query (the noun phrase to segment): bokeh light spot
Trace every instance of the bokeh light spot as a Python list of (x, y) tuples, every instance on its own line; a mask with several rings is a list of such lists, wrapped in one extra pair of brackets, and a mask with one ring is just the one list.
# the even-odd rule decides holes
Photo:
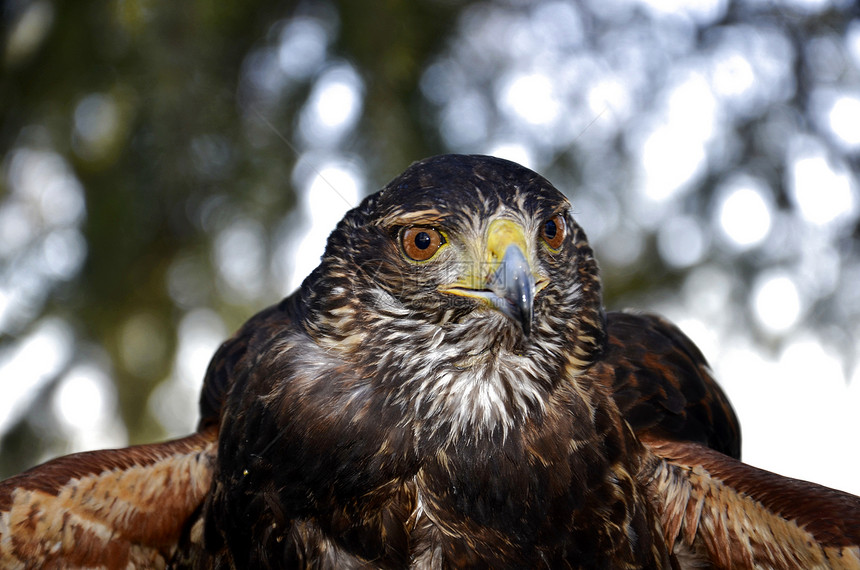
[[(53, 3), (45, 0), (37, 0), (25, 4), (20, 16), (6, 29), (5, 56), (5, 62), (10, 66), (14, 66), (30, 57), (42, 44), (50, 32), (54, 19), (54, 8)], [(16, 12), (13, 7), (7, 5), (7, 11), (11, 13)], [(3, 18), (11, 18), (8, 12)], [(4, 26), (11, 23), (7, 20)]]
[(650, 199), (657, 201), (667, 200), (672, 197), (704, 168), (706, 154), (703, 144), (682, 127), (674, 127), (662, 126), (650, 134), (642, 147), (641, 156), (641, 164), (644, 170), (644, 194)]
[(860, 148), (860, 98), (849, 96), (841, 96), (834, 101), (828, 113), (829, 126), (832, 131), (844, 144), (852, 149)]
[(41, 387), (60, 371), (70, 357), (72, 337), (70, 328), (62, 321), (55, 319), (47, 319), (36, 326), (34, 331), (9, 350), (0, 355), (0, 378), (4, 379), (2, 386), (3, 396), (0, 400), (0, 435), (4, 434), (9, 427), (14, 424), (25, 411)]
[(115, 388), (109, 379), (101, 370), (91, 365), (82, 365), (75, 368), (63, 378), (56, 391), (53, 402), (53, 408), (67, 429), (84, 430), (92, 430), (98, 428), (114, 410), (115, 402)]
[(247, 218), (240, 218), (233, 222), (216, 236), (214, 244), (215, 267), (227, 288), (224, 293), (238, 295), (239, 300), (251, 300), (261, 295), (266, 283), (265, 264), (266, 247), (264, 230), (258, 221)]
[(857, 206), (856, 191), (850, 174), (842, 169), (832, 166), (822, 152), (803, 153), (792, 161), (789, 172), (789, 186), (793, 200), (803, 218), (809, 222), (819, 225), (826, 225), (836, 221), (852, 218)]
[(753, 87), (755, 80), (755, 74), (749, 61), (739, 53), (728, 53), (716, 58), (712, 75), (712, 83), (715, 91), (718, 95), (726, 97), (737, 97), (744, 94)]
[(313, 18), (299, 17), (290, 20), (284, 27), (281, 33), (278, 49), (278, 63), (283, 73), (294, 79), (303, 79), (315, 71), (325, 60), (329, 37), (326, 29), (321, 22)]
[(771, 207), (764, 197), (762, 185), (756, 181), (744, 178), (729, 183), (722, 190), (719, 207), (719, 224), (722, 231), (732, 244), (742, 249), (750, 247), (761, 243), (770, 232), (772, 222)]
[(74, 147), (79, 156), (88, 160), (99, 160), (107, 156), (113, 149), (121, 128), (121, 119), (119, 106), (117, 102), (110, 94), (95, 93), (86, 96), (77, 105), (74, 112)]
[(345, 63), (327, 71), (318, 79), (302, 112), (300, 122), (300, 131), (305, 141), (312, 146), (327, 146), (337, 143), (344, 134), (355, 125), (361, 111), (363, 95), (363, 83), (354, 69)]
[(503, 83), (500, 98), (502, 106), (512, 114), (521, 118), (528, 123), (534, 125), (547, 125), (553, 122), (559, 116), (561, 109), (560, 103), (555, 94), (552, 81), (545, 75), (537, 73), (517, 74)]
[(797, 323), (801, 316), (802, 310), (800, 293), (793, 279), (787, 274), (780, 272), (775, 272), (758, 278), (754, 287), (753, 296), (753, 303), (754, 313), (759, 323), (769, 332), (779, 334), (788, 331)]

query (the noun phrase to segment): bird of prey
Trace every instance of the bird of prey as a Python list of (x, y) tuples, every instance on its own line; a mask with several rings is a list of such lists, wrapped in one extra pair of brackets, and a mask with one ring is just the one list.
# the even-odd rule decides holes
[(514, 163), (490, 157), (446, 155), (418, 162), (347, 214), (329, 238), (323, 260), (294, 294), (250, 319), (214, 356), (205, 379), (198, 432), (166, 443), (73, 455), (53, 460), (0, 484), (0, 567), (9, 568), (62, 567), (331, 568), (860, 568), (860, 497), (759, 470), (740, 462), (740, 431), (735, 414), (696, 346), (673, 325), (656, 316), (604, 310), (596, 260), (566, 198), (541, 176)]

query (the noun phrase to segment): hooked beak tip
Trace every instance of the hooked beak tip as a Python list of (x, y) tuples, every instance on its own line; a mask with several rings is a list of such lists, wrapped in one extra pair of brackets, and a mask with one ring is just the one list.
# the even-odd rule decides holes
[(499, 310), (520, 324), (525, 336), (530, 336), (534, 312), (535, 279), (527, 260), (521, 248), (515, 244), (511, 244), (507, 248), (499, 266), (492, 277), (490, 287), (499, 299)]

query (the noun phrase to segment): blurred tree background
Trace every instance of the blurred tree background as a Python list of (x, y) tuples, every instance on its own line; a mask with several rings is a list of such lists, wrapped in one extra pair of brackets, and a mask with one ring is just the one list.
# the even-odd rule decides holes
[[(419, 158), (445, 152), (485, 153), (511, 158), (542, 173), (568, 194), (602, 264), (608, 306), (659, 310), (678, 322), (704, 350), (742, 416), (747, 460), (764, 467), (859, 492), (857, 446), (860, 434), (860, 390), (854, 363), (860, 329), (860, 253), (858, 243), (860, 136), (860, 11), (852, 0), (479, 0), (300, 1), (296, 2), (121, 0), (104, 1), (10, 0), (3, 4), (0, 113), (0, 476), (7, 476), (49, 457), (81, 449), (137, 443), (188, 433), (196, 422), (196, 400), (206, 365), (217, 345), (253, 313), (287, 295), (316, 264), (327, 234), (347, 209)], [(803, 457), (800, 467), (781, 462), (788, 457)]]

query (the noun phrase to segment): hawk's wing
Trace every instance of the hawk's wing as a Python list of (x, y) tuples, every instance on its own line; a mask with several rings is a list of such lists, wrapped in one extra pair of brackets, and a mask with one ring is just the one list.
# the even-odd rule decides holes
[(191, 532), (186, 523), (200, 507), (210, 487), (215, 462), (217, 431), (212, 428), (181, 439), (120, 449), (79, 453), (57, 458), (0, 483), (0, 568), (130, 567), (163, 568), (176, 553), (181, 540)]
[(741, 568), (860, 568), (860, 498), (846, 493), (761, 470), (738, 461), (740, 453), (740, 427), (727, 398), (711, 376), (706, 361), (698, 349), (678, 328), (658, 316), (624, 313), (607, 314), (608, 347), (597, 369), (612, 388), (616, 403), (647, 449), (653, 454), (641, 474), (660, 512), (668, 548), (690, 567)]
[(831, 568), (860, 569), (860, 497), (811, 483), (782, 476), (750, 466), (699, 444), (646, 437), (642, 440), (655, 456), (641, 476), (651, 488), (661, 517), (668, 548), (693, 567), (708, 565), (717, 568)]
[(222, 402), (242, 370), (248, 370), (262, 351), (259, 344), (271, 338), (273, 330), (289, 325), (280, 306), (274, 306), (257, 314), (220, 348), (210, 364), (200, 402), (201, 416), (198, 433), (181, 439), (161, 443), (73, 454), (49, 461), (0, 483), (0, 568), (67, 567), (146, 568), (167, 566), (175, 557), (199, 552), (202, 529), (194, 524), (210, 489), (216, 462), (218, 432)]
[(606, 319), (608, 341), (604, 355), (596, 366), (597, 371), (612, 388), (614, 398), (624, 417), (639, 436), (651, 434), (672, 440), (698, 442), (735, 458), (740, 459), (741, 438), (739, 422), (725, 394), (710, 374), (710, 369), (702, 353), (675, 325), (656, 315), (620, 312), (609, 312)]

